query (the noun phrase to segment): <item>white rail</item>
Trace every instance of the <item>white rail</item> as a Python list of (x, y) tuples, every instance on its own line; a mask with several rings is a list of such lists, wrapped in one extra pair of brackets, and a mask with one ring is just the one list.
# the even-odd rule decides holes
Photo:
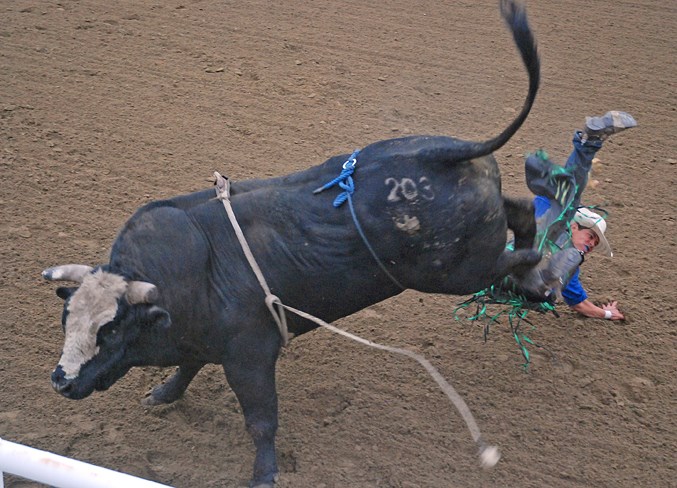
[(31, 480), (47, 484), (53, 487), (68, 488), (172, 488), (161, 484), (65, 457), (19, 444), (0, 439), (0, 488), (4, 488), (3, 473), (13, 474)]

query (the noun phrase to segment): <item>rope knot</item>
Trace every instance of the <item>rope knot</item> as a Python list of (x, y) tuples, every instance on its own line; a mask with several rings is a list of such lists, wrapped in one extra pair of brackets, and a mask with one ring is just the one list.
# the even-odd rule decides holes
[(219, 172), (214, 172), (217, 199), (222, 200), (230, 200), (230, 182), (228, 178), (223, 176)]
[(343, 164), (341, 174), (329, 182), (313, 191), (314, 194), (319, 193), (336, 185), (345, 190), (337, 196), (333, 203), (334, 208), (340, 207), (349, 197), (353, 195), (355, 188), (352, 176), (354, 172), (357, 161), (357, 156), (361, 150), (356, 149), (347, 161)]
[(289, 344), (290, 336), (288, 330), (286, 316), (284, 306), (279, 298), (275, 295), (268, 293), (265, 298), (265, 303), (276, 323), (281, 334), (282, 344), (284, 348)]

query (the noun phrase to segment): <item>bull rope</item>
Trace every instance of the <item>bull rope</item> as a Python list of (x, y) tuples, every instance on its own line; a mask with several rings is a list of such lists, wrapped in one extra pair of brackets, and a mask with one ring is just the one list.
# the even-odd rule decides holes
[(217, 199), (221, 200), (224, 206), (245, 255), (265, 294), (265, 303), (272, 315), (277, 325), (281, 335), (283, 348), (287, 346), (289, 341), (289, 335), (286, 320), (286, 316), (282, 308), (282, 304), (279, 298), (271, 293), (264, 276), (253, 255), (234, 213), (230, 200), (230, 183), (228, 178), (224, 177), (215, 171), (214, 175), (216, 179), (215, 184), (216, 188)]
[[(237, 236), (243, 251), (265, 294), (265, 303), (272, 315), (280, 331), (283, 348), (288, 345), (290, 338), (286, 320), (285, 309), (313, 322), (330, 331), (371, 347), (412, 358), (422, 365), (436, 382), (455, 407), (465, 422), (473, 439), (478, 447), (478, 454), (481, 466), (486, 469), (492, 468), (500, 458), (500, 452), (496, 446), (487, 444), (483, 439), (478, 426), (468, 406), (463, 399), (430, 362), (422, 356), (409, 350), (376, 343), (340, 329), (316, 317), (282, 303), (280, 299), (271, 293), (264, 276), (254, 257), (233, 211), (230, 199), (230, 181), (215, 171), (215, 187), (217, 199), (221, 200)], [(357, 221), (355, 217), (349, 192), (346, 188), (346, 193), (356, 225)], [(353, 157), (353, 168), (355, 162)]]

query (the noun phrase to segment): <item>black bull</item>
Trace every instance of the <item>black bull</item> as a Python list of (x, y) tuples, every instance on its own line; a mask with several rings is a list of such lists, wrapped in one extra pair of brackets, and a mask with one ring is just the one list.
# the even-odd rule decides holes
[[(478, 144), (447, 137), (409, 137), (372, 143), (358, 154), (355, 174), (354, 210), (368, 243), (391, 277), (386, 274), (359, 235), (347, 205), (335, 209), (331, 203), (341, 189), (333, 188), (318, 194), (312, 192), (338, 175), (349, 154), (333, 157), (317, 167), (282, 177), (233, 183), (231, 201), (237, 219), (273, 293), (286, 304), (330, 322), (402, 292), (402, 287), (426, 292), (462, 295), (481, 290), (509, 273), (533, 267), (541, 257), (531, 249), (535, 228), (531, 204), (502, 197), (499, 169), (491, 153), (505, 144), (527, 118), (539, 85), (539, 60), (524, 9), (507, 0), (501, 3), (502, 14), (512, 32), (529, 75), (529, 93), (520, 114), (498, 137)], [(96, 390), (106, 390), (134, 366), (180, 366), (174, 376), (151, 392), (149, 404), (169, 403), (179, 399), (195, 375), (207, 363), (222, 364), (227, 380), (241, 403), (247, 427), (257, 449), (251, 485), (272, 486), (277, 473), (275, 445), (278, 409), (275, 382), (275, 367), (282, 339), (265, 303), (262, 289), (246, 260), (222, 204), (210, 189), (145, 205), (126, 222), (113, 245), (109, 264), (94, 268), (80, 265), (60, 266), (43, 271), (45, 279), (79, 281), (80, 287), (58, 289), (57, 294), (65, 300), (63, 319), (66, 336), (62, 357), (52, 376), (53, 387), (67, 398), (82, 399)], [(315, 329), (315, 323), (289, 316), (289, 331), (296, 335)], [(507, 228), (516, 232), (516, 252), (505, 252)]]

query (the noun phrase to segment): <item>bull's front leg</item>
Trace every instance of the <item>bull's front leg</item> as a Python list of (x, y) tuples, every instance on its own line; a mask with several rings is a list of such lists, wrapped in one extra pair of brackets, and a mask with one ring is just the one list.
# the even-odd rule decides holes
[(181, 365), (172, 377), (163, 384), (155, 387), (148, 396), (143, 399), (142, 404), (150, 406), (172, 403), (181, 397), (192, 380), (204, 365), (200, 363), (198, 364), (187, 364)]
[(273, 488), (278, 476), (275, 447), (275, 438), (278, 425), (278, 407), (275, 380), (275, 365), (279, 349), (279, 341), (277, 339), (266, 345), (262, 343), (240, 344), (232, 348), (227, 360), (223, 362), (225, 375), (243, 410), (246, 428), (253, 440), (256, 451), (252, 479), (249, 487), (264, 488)]

